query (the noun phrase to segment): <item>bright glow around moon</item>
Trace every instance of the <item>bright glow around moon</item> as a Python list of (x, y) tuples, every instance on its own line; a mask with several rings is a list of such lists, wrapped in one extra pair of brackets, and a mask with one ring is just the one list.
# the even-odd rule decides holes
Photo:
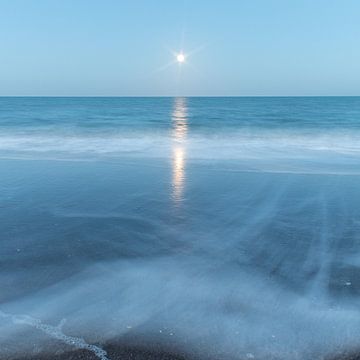
[(186, 62), (185, 61), (185, 55), (183, 53), (179, 53), (179, 55), (178, 53), (176, 57), (177, 61), (177, 62), (182, 63)]

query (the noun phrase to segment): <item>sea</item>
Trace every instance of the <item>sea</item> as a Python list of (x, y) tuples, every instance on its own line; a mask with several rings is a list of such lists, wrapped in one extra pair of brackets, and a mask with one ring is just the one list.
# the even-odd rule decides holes
[(253, 359), (306, 360), (327, 359), (358, 353), (360, 345), (360, 97), (88, 97), (0, 97), (0, 359), (70, 358), (73, 351), (82, 351), (90, 359), (127, 359), (112, 350), (115, 346), (148, 349), (157, 348), (187, 359)]

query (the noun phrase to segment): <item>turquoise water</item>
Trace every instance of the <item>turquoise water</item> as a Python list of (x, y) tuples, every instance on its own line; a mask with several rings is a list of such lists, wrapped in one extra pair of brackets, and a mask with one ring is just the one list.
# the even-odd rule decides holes
[[(46, 342), (59, 334), (58, 322), (66, 318), (61, 330), (64, 347), (73, 341), (65, 336), (72, 336), (102, 347), (115, 339), (156, 342), (205, 357), (276, 359), (319, 359), (328, 354), (356, 350), (359, 346), (360, 315), (357, 308), (360, 291), (360, 161), (360, 98), (330, 98), (0, 98), (0, 318), (0, 351), (10, 357), (19, 352), (44, 351)], [(73, 346), (85, 346), (79, 340)]]

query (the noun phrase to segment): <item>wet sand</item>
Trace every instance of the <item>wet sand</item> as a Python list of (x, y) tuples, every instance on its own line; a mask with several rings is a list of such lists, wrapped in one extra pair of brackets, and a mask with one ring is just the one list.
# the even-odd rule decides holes
[[(286, 357), (281, 356), (277, 357), (272, 354), (264, 357), (259, 357), (250, 352), (248, 353), (228, 354), (217, 351), (216, 347), (207, 349), (198, 344), (198, 349), (187, 347), (185, 343), (181, 344), (177, 344), (173, 341), (164, 342), (155, 337), (149, 337), (127, 335), (104, 343), (93, 344), (98, 346), (107, 353), (103, 359), (87, 349), (79, 349), (54, 339), (50, 339), (45, 343), (39, 344), (34, 342), (28, 338), (24, 337), (22, 341), (28, 343), (26, 353), (20, 351), (16, 354), (13, 350), (8, 356), (1, 356), (0, 360), (257, 360), (301, 360), (360, 360), (360, 349), (339, 349), (332, 354), (304, 355), (294, 353), (294, 357)], [(10, 344), (9, 349), (16, 347), (16, 343)]]
[[(121, 341), (115, 341), (101, 346), (107, 353), (106, 357), (110, 360), (193, 360), (200, 360), (200, 358), (190, 354), (186, 354), (179, 349), (171, 349), (159, 344), (146, 345), (136, 344), (126, 344)], [(74, 349), (69, 346), (56, 341), (52, 341), (44, 346), (42, 350), (34, 345), (33, 353), (12, 355), (7, 357), (1, 357), (1, 360), (84, 360), (99, 360), (99, 357), (89, 350), (79, 349)]]
[[(109, 359), (114, 360), (204, 360), (196, 356), (188, 354), (185, 354), (178, 350), (176, 351), (167, 350), (160, 346), (145, 347), (137, 346), (130, 346), (115, 344), (109, 344), (103, 347), (106, 351)], [(1, 358), (1, 360), (98, 360), (99, 358), (91, 352), (86, 350), (65, 350), (55, 347), (51, 353), (47, 352), (36, 354), (19, 356), (15, 358)], [(337, 354), (333, 356), (315, 358), (311, 360), (360, 360), (360, 352), (349, 352), (345, 353)], [(256, 359), (251, 353), (242, 357), (236, 358), (240, 360)], [(227, 358), (221, 357), (217, 359), (225, 360)], [(266, 360), (277, 360), (272, 357)]]
[[(191, 360), (188, 358), (186, 358), (178, 354), (172, 353), (167, 352), (160, 349), (147, 349), (128, 347), (120, 347), (109, 345), (107, 349), (109, 359), (115, 360), (119, 359), (126, 360), (124, 359), (133, 360)], [(99, 360), (94, 354), (89, 351), (85, 350), (75, 350), (54, 354), (42, 354), (17, 358), (17, 360), (86, 360)]]

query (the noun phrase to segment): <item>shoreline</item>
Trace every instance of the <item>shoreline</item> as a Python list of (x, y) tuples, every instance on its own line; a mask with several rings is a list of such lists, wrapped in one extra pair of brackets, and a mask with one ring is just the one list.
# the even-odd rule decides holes
[[(171, 349), (159, 344), (147, 345), (138, 345), (118, 343), (114, 341), (106, 344), (101, 347), (106, 353), (106, 357), (102, 359), (115, 360), (123, 360), (127, 359), (132, 360), (201, 360), (198, 358), (184, 353), (178, 349)], [(67, 346), (64, 347), (63, 344), (51, 344), (52, 350), (48, 349), (36, 353), (28, 354), (18, 354), (13, 356), (9, 355), (4, 357), (0, 356), (0, 360), (99, 360), (100, 358), (91, 351), (86, 349), (72, 349)]]
[[(127, 339), (109, 341), (100, 347), (106, 352), (106, 356), (102, 359), (113, 360), (212, 360), (244, 360), (255, 359), (264, 360), (265, 358), (258, 357), (251, 353), (246, 353), (236, 356), (232, 356), (218, 353), (211, 356), (204, 355), (200, 356), (199, 353), (182, 351), (181, 346), (168, 346), (156, 341), (154, 342), (145, 341), (144, 343)], [(72, 348), (57, 341), (51, 341), (43, 347), (31, 353), (22, 353), (4, 356), (0, 356), (0, 360), (98, 360), (101, 358), (89, 350)], [(306, 355), (303, 357), (296, 357), (296, 359), (305, 360), (360, 360), (360, 351), (356, 350), (340, 351), (333, 354), (321, 355), (320, 354), (312, 356)], [(294, 360), (292, 357), (286, 358), (273, 357), (270, 353), (266, 360)]]

